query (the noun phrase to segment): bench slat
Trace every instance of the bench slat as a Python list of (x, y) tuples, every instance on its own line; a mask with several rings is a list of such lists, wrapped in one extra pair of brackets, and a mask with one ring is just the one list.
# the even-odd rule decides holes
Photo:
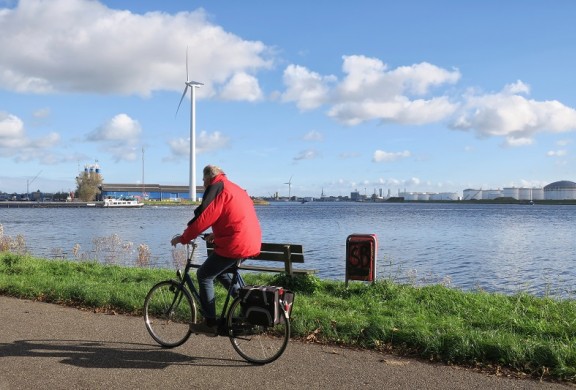
[[(250, 259), (268, 261), (272, 261), (285, 262), (285, 257), (284, 252), (279, 252), (261, 251), (260, 255), (259, 255)], [(304, 263), (304, 255), (301, 253), (297, 253), (291, 252), (291, 263)], [(213, 248), (207, 248), (207, 252), (209, 256), (213, 252)]]
[[(249, 259), (252, 260), (269, 261), (278, 261), (283, 262), (285, 261), (285, 257), (284, 253), (271, 253), (261, 252), (261, 254), (255, 257)], [(301, 254), (296, 254), (292, 253), (290, 259), (292, 263), (304, 263), (304, 256)]]
[[(289, 275), (296, 274), (311, 274), (316, 273), (316, 270), (308, 269), (295, 269), (292, 267), (292, 263), (304, 264), (304, 257), (302, 245), (298, 244), (272, 243), (261, 243), (261, 253), (257, 256), (246, 260), (245, 262), (256, 261), (284, 262), (284, 268), (260, 265), (243, 264), (239, 267), (240, 269), (257, 271), (272, 272), (285, 272)], [(206, 243), (207, 251), (209, 256), (214, 250), (212, 243)]]
[(261, 248), (261, 252), (283, 252), (286, 245), (290, 246), (291, 253), (297, 253), (301, 254), (303, 252), (303, 248), (301, 244), (279, 243), (262, 243)]

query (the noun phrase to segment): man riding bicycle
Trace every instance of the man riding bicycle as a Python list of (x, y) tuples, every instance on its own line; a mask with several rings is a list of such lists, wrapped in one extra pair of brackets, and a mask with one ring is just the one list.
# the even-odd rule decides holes
[[(252, 200), (248, 195), (246, 191), (227, 179), (225, 173), (218, 166), (208, 165), (203, 169), (204, 192), (201, 204), (194, 211), (194, 218), (188, 222), (187, 226), (182, 234), (174, 237), (171, 241), (171, 245), (185, 244), (196, 238), (208, 229), (212, 227), (212, 233), (206, 237), (207, 241), (214, 243), (214, 250), (197, 271), (200, 297), (205, 320), (201, 323), (192, 325), (192, 332), (215, 336), (217, 331), (214, 286), (214, 282), (216, 278), (228, 289), (231, 282), (231, 276), (225, 271), (236, 265), (238, 259), (242, 259), (259, 255), (262, 237), (260, 226)], [(238, 286), (234, 287), (233, 293), (237, 292)]]

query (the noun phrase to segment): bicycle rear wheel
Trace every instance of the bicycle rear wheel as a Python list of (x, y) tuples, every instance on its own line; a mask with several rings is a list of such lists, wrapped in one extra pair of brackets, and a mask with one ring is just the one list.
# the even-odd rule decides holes
[(151, 288), (146, 297), (144, 303), (144, 316), (146, 327), (149, 333), (154, 340), (164, 347), (172, 348), (181, 345), (190, 337), (191, 333), (190, 324), (196, 323), (196, 305), (189, 292), (180, 286), (180, 284), (172, 280), (167, 280), (158, 283)]
[(241, 312), (240, 298), (236, 298), (232, 303), (227, 315), (227, 320), (228, 334), (233, 347), (237, 352), (241, 356), (247, 361), (258, 364), (264, 364), (272, 362), (279, 358), (285, 350), (290, 337), (290, 323), (285, 312), (281, 311), (282, 319), (280, 323), (269, 327), (253, 325), (247, 323)]

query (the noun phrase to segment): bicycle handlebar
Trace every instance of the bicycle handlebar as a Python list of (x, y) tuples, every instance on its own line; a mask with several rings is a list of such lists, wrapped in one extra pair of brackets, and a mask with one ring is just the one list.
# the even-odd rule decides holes
[[(198, 237), (203, 238), (201, 239), (206, 240), (209, 236), (213, 234), (212, 232), (207, 232), (209, 233), (204, 233), (200, 235), (186, 243), (183, 245), (195, 245), (195, 242)], [(172, 238), (173, 241), (176, 237), (182, 236), (180, 234), (175, 234)]]

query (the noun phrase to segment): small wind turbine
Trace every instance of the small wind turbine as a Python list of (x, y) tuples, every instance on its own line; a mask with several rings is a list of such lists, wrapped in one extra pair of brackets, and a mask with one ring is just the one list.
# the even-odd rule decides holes
[(289, 180), (289, 181), (283, 184), (287, 184), (289, 188), (289, 195), (288, 199), (290, 202), (291, 198), (291, 182), (293, 175), (292, 175)]
[(196, 155), (195, 148), (196, 150), (195, 121), (196, 114), (195, 105), (195, 89), (203, 85), (203, 84), (199, 82), (189, 80), (188, 65), (188, 47), (186, 53), (186, 78), (185, 87), (178, 106), (176, 113), (177, 114), (181, 104), (189, 88), (191, 92), (191, 104), (190, 127), (190, 164), (189, 187), (189, 191), (190, 199), (195, 203), (197, 199), (196, 194)]

